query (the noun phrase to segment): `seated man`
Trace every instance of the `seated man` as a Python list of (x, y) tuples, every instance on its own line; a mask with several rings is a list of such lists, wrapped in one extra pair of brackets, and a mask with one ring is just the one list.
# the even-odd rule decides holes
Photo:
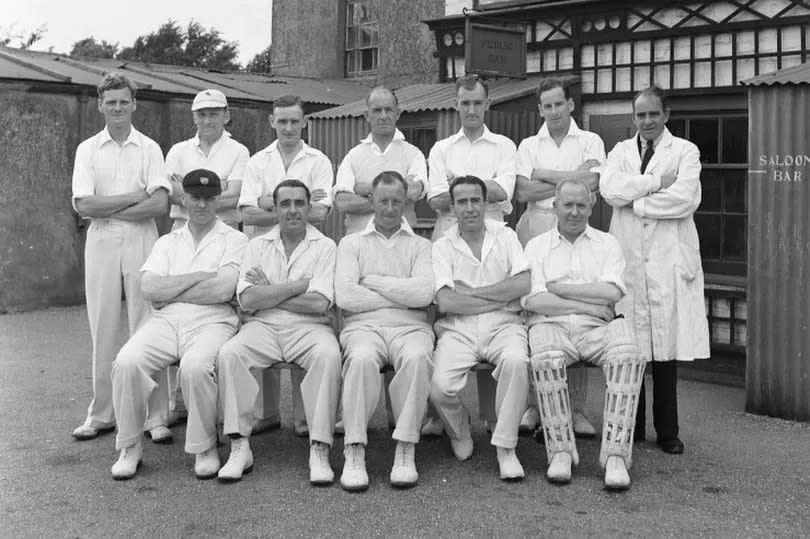
[(397, 442), (390, 478), (392, 486), (407, 487), (417, 484), (418, 476), (414, 460), (415, 444), (419, 442), (421, 422), (425, 414), (432, 366), (433, 334), (427, 320), (426, 308), (432, 300), (433, 278), (429, 241), (416, 235), (402, 216), (407, 203), (408, 184), (397, 171), (383, 171), (372, 180), (372, 205), (375, 215), (362, 232), (348, 235), (339, 243), (335, 277), (336, 304), (344, 311), (344, 328), (339, 338), (344, 351), (342, 407), (345, 427), (344, 452), (346, 460), (341, 479), (342, 488), (349, 491), (365, 490), (368, 486), (365, 458), (368, 421), (376, 408), (381, 388), (380, 368), (390, 364), (395, 372), (389, 390), (396, 426), (392, 436)]
[(334, 475), (329, 462), (329, 451), (333, 441), (333, 429), (339, 393), (341, 356), (339, 347), (327, 315), (333, 299), (333, 280), (336, 244), (307, 222), (311, 203), (309, 188), (299, 180), (284, 180), (273, 189), (273, 201), (279, 224), (263, 235), (251, 240), (243, 264), (237, 290), (238, 299), (244, 310), (252, 314), (237, 334), (221, 350), (217, 362), (221, 406), (224, 417), (223, 432), (231, 438), (230, 458), (217, 475), (221, 481), (237, 481), (252, 468), (253, 459), (248, 440), (253, 422), (253, 411), (259, 387), (252, 371), (269, 367), (278, 362), (293, 362), (306, 370), (301, 389), (310, 440), (310, 482), (314, 485), (327, 485), (333, 483)]
[(485, 218), (487, 194), (487, 185), (476, 176), (463, 176), (453, 180), (450, 189), (451, 210), (457, 221), (433, 246), (433, 260), (438, 310), (446, 316), (435, 323), (438, 342), (435, 353), (435, 369), (431, 387), (431, 400), (438, 412), (450, 437), (454, 454), (460, 460), (467, 460), (473, 453), (469, 414), (459, 398), (469, 372), (478, 362), (485, 361), (496, 365), (492, 375), (497, 381), (495, 408), (497, 419), (490, 443), (496, 446), (501, 479), (518, 481), (524, 477), (524, 471), (515, 453), (520, 419), (524, 410), (528, 391), (528, 356), (527, 337), (517, 300), (529, 292), (530, 280), (527, 261), (515, 232), (503, 223)]
[(152, 377), (173, 363), (180, 361), (178, 375), (188, 411), (185, 451), (196, 455), (194, 470), (199, 479), (215, 477), (220, 465), (217, 449), (217, 387), (214, 368), (218, 350), (236, 331), (238, 319), (229, 301), (233, 296), (244, 251), (248, 241), (245, 235), (222, 222), (216, 216), (221, 188), (220, 178), (212, 171), (197, 168), (183, 178), (183, 204), (189, 216), (186, 225), (158, 239), (142, 269), (142, 294), (153, 306), (152, 316), (129, 340), (119, 352), (112, 368), (113, 402), (118, 428), (115, 447), (122, 452), (111, 470), (114, 479), (129, 479), (135, 475), (142, 456), (141, 432), (146, 416), (147, 402), (156, 385)]
[(557, 227), (531, 240), (525, 248), (530, 260), (532, 279), (531, 293), (523, 300), (530, 317), (528, 322), (533, 378), (538, 401), (549, 464), (547, 476), (551, 482), (564, 483), (570, 481), (572, 464), (579, 463), (572, 428), (566, 373), (566, 367), (580, 361), (587, 361), (602, 367), (607, 381), (600, 458), (600, 463), (605, 469), (605, 486), (610, 489), (627, 489), (630, 484), (628, 469), (631, 463), (633, 432), (639, 392), (645, 364), (624, 319), (614, 317), (613, 305), (627, 292), (622, 279), (625, 263), (619, 243), (609, 234), (593, 229), (587, 224), (595, 198), (586, 183), (580, 180), (565, 180), (557, 184), (553, 208), (557, 218)]

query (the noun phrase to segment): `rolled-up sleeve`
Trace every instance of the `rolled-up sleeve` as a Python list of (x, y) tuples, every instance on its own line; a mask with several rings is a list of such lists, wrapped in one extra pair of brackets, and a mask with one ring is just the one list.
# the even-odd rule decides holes
[(432, 198), (449, 192), (449, 185), (446, 164), (449, 140), (445, 139), (434, 144), (429, 154), (429, 172), (428, 176), (429, 184), (429, 188), (428, 199)]
[(511, 228), (504, 228), (502, 234), (502, 241), (506, 243), (508, 257), (510, 268), (510, 277), (515, 276), (530, 269), (529, 261), (519, 240), (516, 233)]
[(413, 156), (407, 169), (406, 176), (412, 176), (414, 182), (420, 182), (423, 187), (420, 199), (425, 197), (429, 190), (429, 184), (426, 160), (420, 149), (413, 147)]
[(332, 191), (334, 175), (331, 161), (324, 155), (320, 155), (316, 160), (311, 169), (311, 190), (322, 189), (327, 197), (315, 203), (321, 204), (329, 208), (332, 206)]
[(315, 267), (306, 293), (318, 293), (328, 300), (330, 307), (334, 304), (334, 279), (336, 260), (336, 247), (334, 242), (328, 238), (322, 238), (318, 240), (318, 246), (319, 250), (317, 258), (318, 262)]
[(149, 272), (157, 275), (164, 276), (168, 275), (170, 270), (170, 262), (169, 257), (171, 234), (160, 238), (153, 246), (148, 258), (139, 270), (142, 272)]
[(93, 138), (81, 143), (76, 150), (72, 180), (72, 205), (74, 210), (78, 211), (76, 205), (77, 200), (95, 194), (94, 175), (92, 161), (93, 145)]
[(452, 290), (455, 290), (455, 283), (452, 260), (453, 256), (453, 248), (449, 240), (442, 238), (432, 245), (432, 262), (434, 277), (434, 285), (435, 293), (438, 293), (442, 288), (446, 287)]
[(254, 285), (247, 280), (246, 272), (260, 263), (262, 251), (262, 246), (265, 241), (261, 238), (253, 238), (247, 245), (245, 249), (240, 271), (239, 279), (237, 283), (236, 295), (238, 300), (245, 290)]
[(144, 172), (146, 180), (146, 190), (149, 195), (154, 194), (159, 188), (163, 188), (171, 193), (172, 187), (167, 177), (165, 164), (162, 152), (158, 144), (153, 141), (149, 141), (142, 150), (145, 154), (145, 168)]
[(335, 184), (332, 193), (334, 197), (338, 193), (354, 193), (356, 178), (353, 168), (353, 157), (356, 153), (358, 147), (355, 147), (347, 154), (341, 162), (337, 171)]
[(246, 249), (248, 244), (248, 239), (246, 235), (237, 231), (235, 231), (228, 234), (226, 241), (226, 247), (225, 252), (219, 264), (219, 270), (230, 266), (236, 269), (240, 269), (245, 256)]
[(525, 250), (525, 254), (529, 262), (531, 277), (531, 286), (530, 293), (521, 299), (521, 304), (525, 309), (527, 299), (536, 294), (547, 292), (547, 276), (545, 272), (545, 260), (548, 253), (547, 238), (538, 236), (527, 243)]
[(241, 187), (240, 195), (237, 206), (241, 207), (245, 206), (258, 207), (258, 200), (262, 192), (262, 177), (261, 168), (259, 165), (259, 159), (261, 159), (261, 154), (257, 154), (250, 158), (245, 168), (245, 172)]
[(514, 193), (516, 178), (516, 148), (513, 142), (509, 138), (498, 142), (497, 158), (498, 166), (495, 177), (491, 179), (500, 186), (506, 194), (506, 202), (511, 201)]
[(609, 236), (605, 241), (604, 259), (600, 276), (600, 282), (608, 283), (612, 283), (621, 291), (623, 296), (627, 293), (627, 289), (623, 279), (626, 263), (620, 244), (614, 237)]
[(523, 139), (516, 152), (515, 169), (516, 176), (521, 176), (531, 180), (534, 168), (532, 160), (532, 144), (533, 138)]

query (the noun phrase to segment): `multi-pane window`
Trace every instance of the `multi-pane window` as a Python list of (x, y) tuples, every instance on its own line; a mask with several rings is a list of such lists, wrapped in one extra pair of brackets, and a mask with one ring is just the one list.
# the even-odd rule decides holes
[(700, 238), (701, 255), (705, 272), (733, 275), (744, 275), (746, 271), (747, 199), (747, 156), (748, 120), (745, 115), (730, 113), (726, 115), (698, 116), (678, 116), (670, 119), (668, 127), (674, 135), (690, 140), (700, 148), (702, 171), (701, 177), (702, 191), (702, 202), (695, 215), (695, 220)]
[(345, 67), (346, 76), (357, 76), (375, 72), (378, 66), (378, 24), (373, 0), (358, 1), (346, 0)]
[[(417, 125), (409, 126), (400, 124), (398, 127), (405, 137), (406, 140), (418, 148), (427, 157), (430, 151), (437, 140), (437, 131), (435, 125)], [(431, 209), (427, 202), (427, 197), (424, 197), (415, 204), (415, 210), (419, 224), (423, 223), (427, 226), (432, 226), (435, 216), (435, 211)]]

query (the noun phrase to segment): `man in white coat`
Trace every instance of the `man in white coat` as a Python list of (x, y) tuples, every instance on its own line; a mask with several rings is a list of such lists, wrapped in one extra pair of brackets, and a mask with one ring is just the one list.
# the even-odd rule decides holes
[[(620, 241), (627, 263), (624, 279), (629, 292), (616, 307), (629, 321), (642, 354), (652, 363), (653, 397), (653, 420), (659, 446), (667, 453), (680, 454), (684, 449), (684, 443), (679, 439), (676, 362), (710, 357), (709, 336), (704, 299), (704, 283), (697, 232), (693, 216), (701, 201), (699, 149), (689, 141), (673, 136), (665, 126), (670, 116), (664, 92), (656, 86), (638, 92), (633, 101), (633, 122), (638, 132), (634, 137), (618, 143), (610, 153), (600, 179), (601, 194), (613, 208), (610, 232)], [(637, 418), (636, 440), (644, 439), (646, 421), (644, 391), (642, 387)]]
[[(545, 78), (537, 90), (539, 113), (544, 122), (538, 133), (523, 140), (518, 147), (516, 171), (516, 197), (518, 201), (527, 203), (527, 208), (517, 224), (516, 231), (524, 248), (531, 239), (552, 229), (557, 221), (553, 207), (555, 188), (562, 180), (577, 179), (585, 182), (592, 191), (598, 190), (599, 175), (595, 170), (605, 162), (605, 154), (603, 142), (597, 134), (580, 129), (575, 120), (571, 116), (575, 106), (567, 84), (557, 78)], [(569, 371), (569, 382), (573, 411), (573, 428), (577, 435), (590, 437), (595, 435), (595, 430), (585, 415), (585, 406), (587, 398), (587, 369), (579, 367)], [(521, 430), (533, 431), (538, 421), (537, 410), (533, 405), (526, 411), (521, 422)]]
[[(170, 185), (166, 177), (162, 153), (158, 144), (135, 129), (130, 121), (136, 108), (136, 85), (123, 75), (113, 73), (105, 76), (98, 87), (98, 109), (104, 116), (106, 125), (102, 131), (81, 143), (76, 152), (72, 183), (73, 207), (82, 218), (90, 220), (85, 247), (85, 280), (86, 300), (92, 345), (93, 398), (88, 408), (85, 421), (71, 433), (78, 440), (94, 439), (100, 432), (112, 430), (115, 425), (110, 374), (116, 350), (122, 304), (122, 287), (125, 296), (130, 337), (149, 317), (149, 305), (142, 295), (140, 285), (140, 268), (158, 237), (154, 218), (166, 213)], [(167, 423), (168, 419), (168, 383), (164, 372), (158, 375), (163, 390), (154, 392), (149, 404), (149, 419), (144, 427), (148, 430)]]

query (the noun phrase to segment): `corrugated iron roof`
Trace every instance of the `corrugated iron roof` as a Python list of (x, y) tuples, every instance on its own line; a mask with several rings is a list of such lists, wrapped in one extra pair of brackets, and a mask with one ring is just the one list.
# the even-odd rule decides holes
[(785, 68), (741, 81), (741, 84), (751, 86), (782, 84), (805, 84), (810, 83), (810, 62), (806, 62), (798, 65)]
[[(400, 112), (436, 111), (441, 110), (453, 110), (456, 105), (456, 91), (454, 82), (438, 84), (419, 84), (408, 86), (395, 90), (399, 103)], [(534, 77), (523, 80), (505, 79), (488, 81), (489, 95), (492, 104), (504, 103), (534, 93), (543, 77)], [(331, 119), (345, 117), (357, 117), (363, 114), (365, 106), (364, 99), (355, 102), (314, 113), (308, 116), (313, 119)], [(562, 77), (565, 80), (577, 79), (573, 76)]]
[(83, 85), (95, 88), (101, 75), (107, 72), (118, 71), (126, 73), (140, 88), (158, 92), (193, 95), (202, 90), (212, 88), (221, 90), (229, 99), (238, 99), (271, 102), (282, 95), (291, 94), (298, 95), (307, 103), (333, 105), (340, 105), (364, 98), (370, 88), (354, 82), (343, 80), (324, 80), (253, 73), (211, 71), (204, 69), (124, 61), (116, 59), (71, 58), (51, 53), (24, 50), (0, 46), (0, 79), (25, 80)]

